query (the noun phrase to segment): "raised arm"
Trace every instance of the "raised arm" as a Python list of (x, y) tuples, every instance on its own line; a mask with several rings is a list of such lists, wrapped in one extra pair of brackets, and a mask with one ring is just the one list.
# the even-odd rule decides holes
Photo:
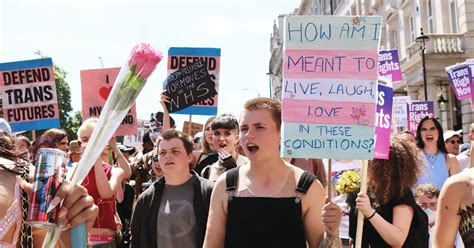
[(162, 105), (163, 109), (163, 131), (164, 131), (171, 128), (170, 120), (170, 116), (167, 108), (165, 103), (169, 103), (169, 97), (163, 94), (165, 92), (163, 91), (160, 95), (160, 104)]
[(109, 144), (114, 154), (116, 159), (117, 159), (117, 163), (119, 166), (124, 172), (123, 179), (125, 179), (125, 180), (130, 178), (132, 174), (131, 167), (129, 163), (126, 159), (125, 157), (118, 147), (114, 136), (109, 142)]

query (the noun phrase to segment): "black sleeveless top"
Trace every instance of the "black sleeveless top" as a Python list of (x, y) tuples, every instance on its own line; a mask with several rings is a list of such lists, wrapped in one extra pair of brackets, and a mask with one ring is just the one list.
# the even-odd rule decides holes
[[(230, 194), (237, 189), (237, 185), (239, 173), (239, 167), (227, 171), (226, 177), (226, 192), (229, 193), (228, 200), (228, 207), (225, 242), (224, 247), (228, 248), (235, 247), (241, 248), (262, 247), (268, 247), (277, 248), (281, 247), (306, 248), (306, 239), (304, 234), (304, 230), (300, 197), (284, 197), (280, 198), (262, 197), (237, 197)], [(312, 174), (304, 171), (299, 180), (297, 186), (296, 191), (302, 194), (306, 193), (313, 182), (317, 177)]]

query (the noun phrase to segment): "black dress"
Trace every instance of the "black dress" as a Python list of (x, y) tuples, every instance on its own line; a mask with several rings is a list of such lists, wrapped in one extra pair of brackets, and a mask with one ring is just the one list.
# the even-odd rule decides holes
[[(406, 241), (405, 242), (402, 247), (407, 247), (421, 248), (428, 247), (427, 236), (428, 238), (428, 217), (416, 203), (412, 191), (408, 189), (401, 198), (391, 200), (387, 203), (376, 208), (377, 213), (388, 222), (393, 223), (393, 209), (398, 205), (404, 204), (410, 206), (415, 210)], [(388, 247), (392, 247), (387, 243), (385, 242), (369, 221), (365, 220), (364, 222), (362, 240), (362, 247), (375, 247), (379, 248)], [(357, 208), (351, 208), (349, 216), (349, 235), (355, 242), (357, 225)]]
[[(228, 201), (228, 209), (226, 229), (225, 243), (224, 247), (249, 248), (254, 247), (256, 248), (265, 247), (280, 248), (278, 247), (306, 248), (306, 242), (302, 217), (301, 201), (300, 197), (284, 197), (280, 198), (260, 197), (242, 197), (232, 196), (232, 192), (237, 190), (238, 174), (238, 167), (228, 171), (226, 175), (226, 190), (229, 194)], [(316, 176), (305, 171), (300, 178), (297, 186), (296, 191), (305, 194), (316, 177)]]

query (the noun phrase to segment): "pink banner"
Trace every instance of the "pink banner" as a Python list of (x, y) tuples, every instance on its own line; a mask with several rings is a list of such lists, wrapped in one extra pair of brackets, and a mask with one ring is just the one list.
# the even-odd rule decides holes
[[(116, 68), (94, 69), (88, 70), (83, 70), (80, 72), (81, 76), (82, 104), (82, 118), (84, 120), (90, 117), (99, 117), (102, 109), (111, 91), (116, 78), (121, 68)], [(127, 115), (122, 122), (115, 134), (116, 136), (133, 135), (137, 134), (138, 130), (136, 114), (136, 105), (134, 104)]]
[(374, 119), (369, 118), (375, 113), (375, 104), (359, 102), (338, 102), (309, 100), (303, 100), (283, 99), (282, 106), (282, 117), (283, 121), (298, 123), (312, 123), (327, 124), (350, 125), (362, 125), (370, 127), (374, 127)]

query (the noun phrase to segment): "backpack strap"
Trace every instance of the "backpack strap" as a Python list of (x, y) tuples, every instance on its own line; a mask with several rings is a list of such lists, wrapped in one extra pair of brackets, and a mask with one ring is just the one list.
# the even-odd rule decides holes
[(302, 175), (301, 175), (296, 188), (296, 191), (303, 194), (306, 194), (313, 182), (313, 181), (317, 180), (317, 177), (313, 174), (305, 171)]
[(236, 190), (237, 189), (237, 185), (239, 173), (239, 167), (236, 167), (226, 172), (226, 192), (228, 193)]

